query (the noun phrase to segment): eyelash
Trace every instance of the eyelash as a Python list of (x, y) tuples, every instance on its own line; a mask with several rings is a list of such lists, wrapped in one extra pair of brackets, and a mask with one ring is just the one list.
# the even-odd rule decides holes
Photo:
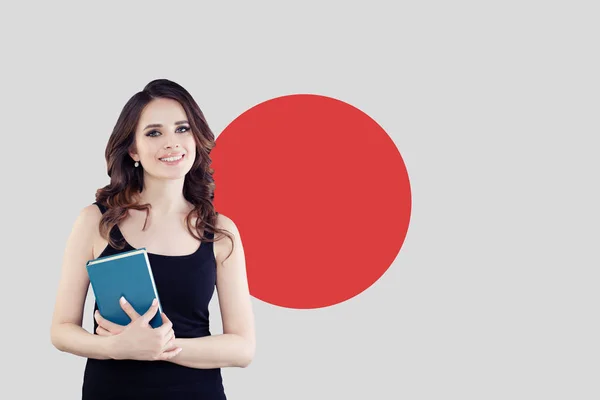
[[(156, 137), (156, 135), (150, 135), (151, 133), (158, 132), (157, 130), (153, 130), (149, 132), (144, 136), (152, 137)], [(191, 129), (187, 126), (182, 126), (179, 128), (184, 128), (187, 130), (181, 133), (185, 133), (189, 131)]]

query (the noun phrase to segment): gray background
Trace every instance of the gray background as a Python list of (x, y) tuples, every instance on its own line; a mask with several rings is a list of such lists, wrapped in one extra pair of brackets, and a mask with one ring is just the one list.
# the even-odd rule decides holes
[[(413, 213), (405, 244), (387, 273), (365, 292), (343, 304), (319, 310), (284, 310), (253, 299), (258, 337), (257, 356), (249, 368), (223, 370), (229, 399), (568, 399), (598, 399), (598, 209), (598, 92), (598, 13), (592, 2), (540, 1), (366, 3), (300, 1), (207, 6), (195, 2), (105, 2), (96, 4), (44, 2), (1, 8), (2, 66), (2, 290), (2, 398), (79, 398), (84, 359), (59, 352), (50, 345), (49, 328), (65, 242), (79, 210), (94, 201), (94, 191), (108, 182), (104, 157), (105, 144), (124, 102), (153, 78), (165, 77), (180, 83), (194, 95), (216, 134), (247, 108), (273, 97), (295, 93), (315, 93), (334, 97), (354, 105), (375, 119), (392, 137), (407, 164), (413, 192)], [(221, 330), (217, 302), (211, 303), (213, 332)], [(85, 322), (90, 330), (92, 303), (86, 304)]]

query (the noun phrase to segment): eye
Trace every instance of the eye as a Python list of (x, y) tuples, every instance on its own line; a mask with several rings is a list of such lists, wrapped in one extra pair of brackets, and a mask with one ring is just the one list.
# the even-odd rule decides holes
[[(145, 136), (154, 137), (157, 135), (151, 135), (155, 132), (161, 133), (160, 132), (156, 130), (151, 130), (153, 131), (149, 131)], [(181, 132), (182, 133), (184, 133), (190, 130), (191, 129), (187, 126), (182, 126), (177, 129), (186, 129)]]

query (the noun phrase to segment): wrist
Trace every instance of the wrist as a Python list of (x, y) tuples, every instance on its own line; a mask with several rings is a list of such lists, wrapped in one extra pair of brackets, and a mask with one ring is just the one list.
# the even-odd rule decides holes
[(116, 344), (115, 342), (116, 336), (105, 336), (103, 341), (103, 351), (109, 359), (118, 359), (118, 355), (116, 349)]
[(175, 338), (173, 344), (174, 347), (182, 347), (184, 339), (180, 338)]

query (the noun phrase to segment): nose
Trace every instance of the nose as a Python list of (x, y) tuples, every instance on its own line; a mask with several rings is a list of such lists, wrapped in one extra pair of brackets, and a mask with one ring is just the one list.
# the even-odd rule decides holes
[(164, 149), (173, 148), (178, 148), (179, 146), (179, 144), (172, 144), (174, 143), (174, 139), (170, 136), (167, 136), (166, 143), (165, 141)]

